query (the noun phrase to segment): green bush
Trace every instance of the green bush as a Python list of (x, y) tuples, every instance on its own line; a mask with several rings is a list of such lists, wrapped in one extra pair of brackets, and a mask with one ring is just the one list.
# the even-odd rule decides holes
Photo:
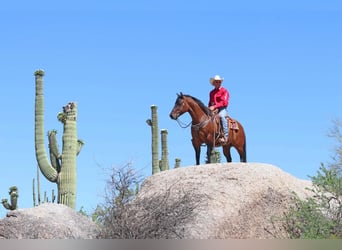
[(336, 154), (333, 158), (334, 162), (327, 167), (322, 164), (318, 171), (316, 176), (310, 176), (313, 185), (312, 192), (312, 197), (305, 200), (300, 200), (297, 196), (295, 205), (290, 208), (289, 212), (284, 214), (283, 222), (284, 228), (290, 238), (305, 239), (315, 239), (342, 238), (342, 177), (341, 173), (342, 167), (342, 137), (340, 129), (342, 128), (342, 123), (338, 121), (334, 121), (335, 125), (330, 132), (329, 136), (337, 139), (338, 145), (335, 150)]
[[(334, 229), (337, 223), (329, 216), (330, 212), (324, 203), (321, 195), (318, 196), (314, 195), (306, 200), (302, 200), (297, 197), (296, 200), (295, 205), (290, 208), (289, 212), (284, 214), (284, 227), (290, 239), (323, 239), (330, 238), (334, 233)], [(314, 183), (315, 189), (311, 190), (315, 193), (317, 193), (316, 187)]]

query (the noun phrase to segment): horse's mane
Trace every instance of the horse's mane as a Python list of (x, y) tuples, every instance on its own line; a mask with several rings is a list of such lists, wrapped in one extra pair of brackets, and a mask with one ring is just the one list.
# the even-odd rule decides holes
[(197, 98), (190, 95), (188, 95), (184, 94), (184, 96), (188, 97), (194, 100), (200, 107), (204, 112), (206, 114), (210, 116), (212, 116), (212, 112), (202, 101)]

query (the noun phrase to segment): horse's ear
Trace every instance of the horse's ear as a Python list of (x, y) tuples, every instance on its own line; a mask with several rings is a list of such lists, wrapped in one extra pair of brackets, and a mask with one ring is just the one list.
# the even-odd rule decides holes
[(178, 98), (179, 97), (183, 97), (183, 93), (181, 91), (179, 94), (177, 93)]

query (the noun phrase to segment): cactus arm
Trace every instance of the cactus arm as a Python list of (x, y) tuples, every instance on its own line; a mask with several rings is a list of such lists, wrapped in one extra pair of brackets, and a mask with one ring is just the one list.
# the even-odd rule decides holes
[(44, 106), (43, 85), (43, 81), (44, 71), (38, 69), (35, 73), (36, 86), (35, 107), (35, 144), (36, 158), (40, 169), (42, 173), (49, 181), (53, 182), (57, 181), (58, 174), (56, 169), (50, 164), (46, 153), (44, 141)]
[(11, 210), (11, 206), (9, 204), (7, 199), (2, 199), (2, 203), (5, 209)]
[(53, 130), (48, 132), (49, 147), (50, 157), (50, 161), (53, 168), (57, 170), (59, 173), (61, 168), (59, 159), (61, 158), (58, 148), (57, 140), (56, 137), (57, 131), (55, 130)]
[(78, 156), (84, 144), (84, 141), (79, 139), (77, 141), (77, 154), (76, 155)]
[(52, 131), (48, 131), (49, 144), (49, 148), (51, 152), (56, 158), (60, 158), (60, 154), (58, 149), (58, 145), (56, 137), (57, 131), (55, 130), (50, 130)]

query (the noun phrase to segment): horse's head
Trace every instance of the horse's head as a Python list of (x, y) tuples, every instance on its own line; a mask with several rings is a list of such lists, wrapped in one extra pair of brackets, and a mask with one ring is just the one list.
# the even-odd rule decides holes
[(175, 104), (171, 112), (170, 113), (170, 118), (176, 120), (183, 114), (188, 111), (188, 106), (186, 102), (185, 97), (181, 91), (178, 95), (177, 93), (177, 100), (176, 98)]

